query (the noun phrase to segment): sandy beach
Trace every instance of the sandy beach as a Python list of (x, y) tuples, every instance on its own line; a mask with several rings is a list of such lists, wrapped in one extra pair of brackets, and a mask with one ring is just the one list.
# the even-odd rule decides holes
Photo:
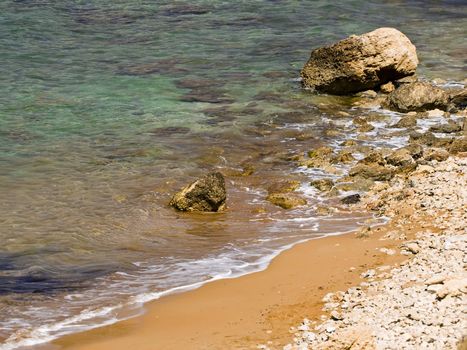
[[(446, 284), (446, 293), (439, 295), (443, 282), (451, 273), (455, 275), (456, 268), (442, 254), (454, 254), (442, 247), (434, 254), (425, 257), (420, 253), (420, 259), (429, 261), (426, 267), (418, 259), (411, 265), (410, 261), (422, 250), (430, 252), (434, 239), (444, 239), (445, 232), (453, 237), (463, 237), (466, 231), (462, 227), (463, 184), (465, 175), (465, 159), (447, 160), (422, 166), (411, 177), (400, 177), (387, 186), (379, 186), (367, 195), (360, 206), (384, 211), (392, 218), (388, 224), (371, 227), (367, 226), (354, 233), (314, 240), (296, 246), (275, 258), (266, 270), (234, 279), (228, 279), (209, 283), (196, 290), (162, 298), (147, 305), (145, 315), (105, 327), (60, 338), (52, 344), (64, 349), (239, 349), (281, 349), (285, 346), (291, 349), (323, 348), (343, 349), (342, 339), (336, 338), (326, 342), (338, 326), (343, 333), (350, 326), (360, 325), (360, 320), (344, 323), (339, 316), (327, 317), (340, 302), (330, 305), (324, 296), (337, 291), (369, 288), (369, 292), (356, 304), (370, 300), (375, 291), (370, 289), (378, 280), (391, 281), (391, 273), (383, 272), (399, 267), (403, 269), (411, 266), (423, 271), (409, 280), (421, 284), (420, 298), (429, 298), (441, 314), (450, 308), (439, 303), (440, 299), (462, 302), (458, 297), (462, 286), (453, 289)], [(442, 263), (447, 270), (445, 278), (435, 282), (440, 288), (423, 288), (425, 275), (442, 274), (433, 267), (433, 263)], [(321, 343), (307, 342), (309, 322), (316, 325), (315, 329), (322, 332)], [(395, 286), (403, 290), (413, 284), (395, 280)], [(357, 349), (371, 349), (379, 347), (367, 344)], [(438, 293), (437, 299), (430, 298), (433, 293)], [(329, 331), (329, 322), (333, 322), (332, 331)], [(435, 191), (438, 197), (433, 197), (430, 191)], [(388, 309), (394, 306), (386, 300)], [(290, 344), (293, 335), (296, 346)], [(455, 333), (454, 340), (463, 335)], [(405, 196), (405, 202), (400, 202), (401, 196)], [(370, 314), (362, 319), (375, 317)], [(424, 313), (421, 306), (418, 311)], [(425, 311), (431, 312), (428, 306)]]
[(304, 317), (319, 316), (323, 303), (321, 299), (328, 292), (344, 289), (361, 281), (360, 275), (363, 271), (382, 265), (395, 264), (407, 258), (399, 255), (391, 256), (377, 250), (383, 246), (389, 249), (393, 248), (399, 242), (388, 240), (379, 240), (392, 226), (387, 224), (376, 229), (375, 234), (365, 238), (359, 232), (310, 241), (296, 246), (275, 258), (266, 270), (234, 279), (215, 281), (195, 290), (180, 294), (168, 296), (147, 305), (145, 315), (105, 327), (82, 333), (64, 337), (53, 343), (66, 349), (231, 349), (255, 349), (259, 343), (267, 343), (278, 348), (290, 341), (290, 327), (298, 324)]

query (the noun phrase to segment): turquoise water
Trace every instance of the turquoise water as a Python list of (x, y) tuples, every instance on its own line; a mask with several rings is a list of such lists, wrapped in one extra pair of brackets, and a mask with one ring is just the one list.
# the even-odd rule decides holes
[[(322, 135), (328, 124), (322, 117), (333, 118), (332, 108), (318, 108), (319, 103), (337, 102), (335, 110), (348, 110), (348, 100), (314, 97), (301, 90), (297, 78), (311, 48), (383, 26), (394, 26), (405, 32), (418, 48), (420, 76), (458, 81), (465, 78), (467, 6), (464, 1), (342, 1), (337, 4), (327, 1), (179, 1), (4, 1), (0, 2), (0, 242), (0, 337), (6, 349), (21, 341), (30, 344), (141, 312), (140, 303), (171, 288), (243, 273), (263, 267), (271, 256), (284, 247), (300, 240), (353, 229), (366, 215), (342, 212), (332, 217), (320, 217), (314, 210), (323, 200), (303, 187), (311, 205), (288, 213), (272, 207), (264, 201), (267, 185), (290, 176), (306, 184), (312, 174), (296, 171), (287, 158), (316, 145), (334, 142)], [(228, 177), (229, 212), (218, 215), (181, 215), (166, 206), (175, 190), (208, 170), (220, 169), (230, 174), (249, 164), (257, 168), (253, 177)], [(303, 127), (313, 136), (303, 141), (294, 137)]]

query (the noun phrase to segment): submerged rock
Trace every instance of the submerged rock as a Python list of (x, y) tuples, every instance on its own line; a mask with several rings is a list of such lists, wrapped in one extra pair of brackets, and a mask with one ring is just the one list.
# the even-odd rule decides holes
[(454, 122), (448, 122), (450, 123), (435, 125), (430, 127), (429, 131), (437, 133), (455, 133), (461, 131), (462, 129), (461, 125), (458, 124)]
[(415, 115), (409, 115), (411, 116), (406, 116), (401, 118), (398, 122), (393, 125), (390, 126), (393, 128), (411, 128), (416, 126), (417, 124), (417, 116)]
[(222, 211), (225, 207), (226, 197), (225, 181), (223, 175), (218, 172), (212, 172), (197, 180), (185, 187), (173, 196), (173, 197), (169, 204), (180, 211), (191, 211), (214, 212)]
[(344, 204), (354, 204), (359, 202), (361, 198), (360, 194), (353, 194), (348, 196), (347, 196), (341, 199), (341, 202)]
[(316, 188), (321, 191), (327, 191), (331, 190), (334, 185), (334, 181), (333, 183), (332, 179), (326, 178), (322, 178), (324, 179), (319, 179), (311, 181), (310, 184), (312, 186)]
[(269, 194), (278, 193), (287, 193), (292, 192), (296, 190), (300, 187), (300, 182), (295, 180), (285, 180), (287, 181), (283, 181), (275, 183), (274, 183), (268, 187), (268, 192)]
[(393, 28), (381, 28), (358, 36), (353, 35), (332, 45), (313, 50), (308, 61), (301, 71), (302, 80), (305, 87), (318, 91), (334, 94), (348, 94), (375, 88), (390, 81), (414, 74), (418, 64), (418, 60), (415, 47), (403, 33)]
[(307, 204), (307, 200), (303, 198), (296, 195), (292, 193), (274, 193), (269, 195), (268, 194), (267, 200), (273, 204), (280, 207), (284, 209), (290, 209), (298, 206), (302, 206)]
[(449, 95), (443, 90), (427, 82), (416, 82), (414, 83), (404, 84), (394, 91), (389, 94), (384, 104), (390, 109), (401, 112), (422, 111), (432, 110), (438, 108), (442, 110), (447, 110), (449, 105)]

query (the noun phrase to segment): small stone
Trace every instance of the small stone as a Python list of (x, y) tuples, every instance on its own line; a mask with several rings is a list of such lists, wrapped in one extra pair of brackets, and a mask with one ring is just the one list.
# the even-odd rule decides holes
[(331, 190), (334, 185), (334, 181), (333, 183), (332, 179), (324, 178), (326, 179), (320, 179), (314, 180), (310, 182), (310, 185), (316, 188), (321, 191), (327, 191)]
[(461, 125), (452, 122), (450, 123), (435, 125), (430, 127), (429, 131), (437, 133), (455, 133), (461, 131), (462, 129)]
[(429, 148), (425, 150), (424, 154), (423, 159), (430, 161), (435, 160), (439, 162), (444, 161), (449, 158), (449, 152), (443, 149), (439, 148)]
[(417, 124), (417, 122), (416, 111), (414, 115), (409, 115), (400, 119), (397, 123), (391, 126), (393, 128), (411, 128), (416, 126)]
[(341, 202), (344, 204), (353, 204), (358, 203), (361, 199), (361, 198), (360, 194), (356, 193), (358, 194), (353, 194), (345, 197), (341, 199)]
[(330, 313), (331, 319), (336, 320), (336, 321), (343, 320), (343, 316), (338, 312), (335, 310)]
[(442, 283), (446, 278), (446, 276), (442, 275), (437, 275), (433, 276), (427, 280), (425, 282), (426, 285), (433, 285)]
[(402, 248), (412, 253), (413, 254), (418, 254), (420, 250), (420, 248), (418, 244), (414, 242), (408, 242), (403, 245)]
[(427, 116), (431, 118), (439, 117), (443, 117), (445, 113), (445, 112), (439, 109), (435, 109), (427, 111)]
[(395, 87), (393, 83), (391, 82), (389, 82), (380, 86), (380, 91), (384, 93), (390, 93), (395, 90)]
[(302, 206), (307, 204), (307, 200), (303, 198), (291, 193), (274, 193), (269, 195), (268, 195), (266, 199), (267, 200), (273, 204), (280, 207), (284, 209), (291, 209), (298, 206)]
[(449, 295), (454, 296), (456, 296), (467, 292), (466, 287), (467, 289), (467, 278), (462, 278), (464, 279), (454, 279), (447, 281), (444, 282), (444, 286), (439, 290), (438, 290), (436, 294), (439, 299), (442, 299)]

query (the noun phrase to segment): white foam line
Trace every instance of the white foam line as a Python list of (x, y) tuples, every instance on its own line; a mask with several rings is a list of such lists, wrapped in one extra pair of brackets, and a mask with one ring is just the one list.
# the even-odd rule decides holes
[(114, 306), (102, 308), (97, 310), (86, 311), (62, 321), (48, 325), (44, 325), (35, 329), (30, 332), (31, 336), (24, 339), (24, 333), (20, 334), (21, 339), (19, 340), (14, 336), (7, 339), (5, 343), (0, 345), (0, 350), (13, 350), (22, 347), (28, 347), (49, 342), (67, 334), (81, 332), (114, 324), (114, 323), (138, 316), (140, 313), (121, 318), (113, 317), (98, 324), (90, 325), (80, 325), (75, 323), (99, 317), (103, 317), (125, 307), (139, 307), (148, 302), (156, 300), (168, 295), (181, 293), (196, 289), (208, 283), (223, 279), (230, 279), (265, 270), (269, 265), (272, 260), (283, 252), (290, 249), (296, 245), (309, 241), (319, 239), (328, 236), (336, 236), (345, 234), (354, 231), (355, 229), (350, 230), (328, 233), (315, 237), (306, 238), (279, 248), (270, 254), (264, 256), (252, 263), (245, 263), (241, 268), (252, 267), (257, 267), (251, 270), (241, 271), (234, 273), (230, 270), (203, 281), (181, 286), (171, 288), (161, 292), (147, 293), (133, 297), (131, 302), (127, 304), (118, 304)]

